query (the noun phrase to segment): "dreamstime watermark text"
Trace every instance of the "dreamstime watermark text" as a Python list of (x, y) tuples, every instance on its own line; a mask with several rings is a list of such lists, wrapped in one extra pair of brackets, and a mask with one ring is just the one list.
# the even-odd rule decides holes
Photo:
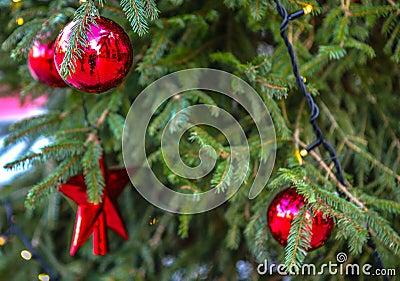
[(372, 265), (367, 263), (362, 265), (357, 264), (353, 263), (346, 263), (348, 257), (345, 253), (341, 252), (336, 255), (337, 262), (330, 261), (327, 263), (322, 264), (318, 266), (314, 264), (303, 264), (300, 266), (294, 266), (288, 269), (284, 264), (277, 264), (273, 263), (269, 264), (266, 258), (263, 263), (261, 263), (257, 266), (257, 270), (258, 274), (263, 275), (271, 275), (276, 273), (280, 275), (307, 275), (311, 276), (326, 275), (334, 275), (357, 276), (363, 275), (372, 276), (396, 276), (396, 269), (392, 268), (385, 269), (377, 268), (373, 268)]

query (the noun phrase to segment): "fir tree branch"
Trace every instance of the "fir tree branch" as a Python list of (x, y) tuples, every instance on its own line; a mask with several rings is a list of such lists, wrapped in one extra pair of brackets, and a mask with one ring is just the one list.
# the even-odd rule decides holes
[(236, 215), (230, 223), (230, 227), (227, 233), (226, 240), (227, 246), (229, 249), (236, 250), (239, 246), (241, 238), (241, 234), (240, 221), (242, 221), (242, 218), (238, 215), (240, 214), (236, 214)]
[(380, 216), (375, 211), (369, 210), (366, 217), (367, 218), (369, 227), (376, 233), (375, 237), (384, 243), (386, 247), (393, 251), (397, 255), (400, 251), (400, 237), (394, 229), (390, 226), (389, 222)]
[(287, 269), (290, 273), (294, 268), (298, 268), (304, 259), (307, 254), (307, 250), (310, 246), (311, 239), (312, 235), (312, 216), (307, 210), (305, 205), (303, 205), (292, 221), (290, 230), (285, 249), (285, 265)]
[(187, 238), (189, 235), (189, 228), (190, 222), (192, 218), (192, 215), (179, 215), (179, 220), (178, 235), (182, 238)]
[(93, 130), (93, 128), (89, 127), (83, 127), (79, 128), (67, 129), (60, 132), (57, 132), (55, 135), (55, 137), (61, 139), (68, 136), (69, 137), (75, 138), (76, 135), (83, 134)]
[(362, 194), (361, 193), (360, 198), (362, 198), (365, 205), (370, 207), (376, 210), (386, 211), (393, 214), (400, 214), (400, 204), (392, 200), (378, 199), (372, 196), (370, 196), (366, 194)]
[(57, 142), (47, 146), (41, 148), (41, 153), (33, 153), (22, 157), (16, 160), (5, 165), (4, 168), (9, 169), (13, 169), (20, 168), (25, 169), (29, 165), (36, 164), (51, 158), (53, 158), (57, 160), (61, 160), (70, 157), (81, 154), (83, 151), (83, 143), (78, 141), (69, 141), (67, 142)]
[(69, 156), (78, 155), (82, 153), (83, 151), (83, 143), (79, 141), (69, 141), (67, 142), (57, 142), (47, 146), (45, 146), (41, 149), (42, 153), (51, 157), (58, 158), (65, 158)]
[(321, 102), (321, 106), (324, 111), (327, 115), (332, 124), (332, 125), (340, 134), (345, 142), (347, 146), (369, 161), (374, 165), (383, 171), (392, 176), (395, 177), (398, 182), (400, 182), (400, 175), (383, 164), (373, 156), (367, 152), (363, 150), (357, 145), (353, 143), (343, 131), (338, 124), (336, 120), (328, 108), (325, 104), (326, 103)]
[(170, 100), (164, 108), (161, 113), (156, 116), (150, 125), (148, 129), (149, 134), (150, 136), (154, 136), (158, 130), (164, 128), (167, 123), (170, 119), (171, 117), (171, 113), (173, 108), (173, 104)]
[(56, 168), (54, 172), (43, 181), (31, 188), (26, 198), (25, 203), (26, 207), (33, 207), (39, 200), (43, 194), (49, 192), (52, 188), (57, 187), (68, 180), (76, 171), (74, 171), (74, 164), (80, 156), (76, 155), (71, 158), (66, 159)]
[(157, 8), (156, 4), (154, 0), (144, 0), (146, 4), (145, 7), (146, 5), (145, 13), (146, 17), (152, 20), (154, 20), (159, 17), (158, 16), (159, 10)]
[(108, 116), (108, 123), (111, 130), (118, 141), (122, 140), (123, 128), (125, 120), (121, 115), (114, 113), (110, 113)]
[(22, 138), (31, 135), (39, 136), (43, 132), (43, 128), (47, 127), (63, 119), (66, 116), (63, 114), (46, 114), (35, 117), (26, 119), (14, 124), (11, 128), (12, 131), (9, 136), (5, 139), (4, 143), (6, 146), (16, 142), (22, 140)]
[[(206, 131), (204, 130), (198, 126), (194, 126), (189, 129), (190, 133), (190, 137), (187, 139), (192, 142), (195, 141), (199, 144), (201, 148), (209, 146), (213, 147), (219, 156), (225, 159), (229, 155), (220, 142), (219, 142), (212, 136)], [(212, 156), (214, 155), (209, 155)]]
[(208, 105), (211, 105), (210, 109), (211, 113), (212, 116), (217, 117), (219, 116), (219, 113), (218, 106), (214, 100), (208, 95), (202, 91), (198, 90), (190, 90), (192, 91), (185, 92), (185, 96), (191, 99), (195, 102), (201, 102)]
[(30, 154), (11, 162), (7, 163), (4, 167), (5, 169), (12, 170), (17, 170), (17, 168), (24, 169), (26, 169), (28, 165), (28, 163), (31, 164), (35, 162), (40, 162), (42, 159), (42, 154), (40, 153), (32, 153), (34, 154)]
[(212, 179), (211, 179), (210, 183), (212, 187), (216, 187), (216, 192), (219, 193), (225, 191), (230, 186), (232, 174), (232, 168), (230, 164), (229, 157), (226, 161), (222, 161), (217, 167)]
[[(147, 32), (148, 28), (146, 19), (149, 15), (152, 16), (154, 15), (154, 10), (153, 12), (151, 4), (150, 6), (150, 10), (145, 10), (148, 1), (142, 0), (121, 0), (121, 6), (131, 24), (133, 31), (137, 33), (141, 36)], [(149, 8), (147, 5), (147, 9)]]
[(77, 65), (77, 60), (83, 56), (84, 49), (88, 46), (88, 35), (91, 31), (89, 27), (93, 25), (97, 26), (96, 21), (96, 17), (99, 17), (99, 13), (93, 1), (91, 0), (87, 0), (76, 10), (73, 21), (74, 23), (71, 29), (71, 35), (69, 39), (68, 46), (63, 60), (61, 64), (60, 73), (62, 77), (66, 78), (73, 73), (74, 73)]
[(98, 142), (90, 140), (92, 141), (87, 142), (86, 147), (87, 149), (83, 156), (82, 161), (82, 165), (84, 168), (84, 175), (85, 181), (87, 188), (88, 202), (96, 204), (101, 202), (102, 200), (103, 189), (105, 185), (104, 175), (100, 165), (99, 161), (102, 156), (102, 148)]

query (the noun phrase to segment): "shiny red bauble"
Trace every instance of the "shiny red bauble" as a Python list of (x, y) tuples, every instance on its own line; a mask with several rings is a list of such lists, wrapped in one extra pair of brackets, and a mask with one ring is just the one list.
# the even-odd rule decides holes
[(29, 70), (32, 76), (35, 80), (40, 81), (50, 86), (55, 87), (65, 87), (67, 86), (63, 80), (58, 73), (55, 66), (54, 59), (54, 41), (49, 43), (41, 43), (37, 40), (33, 45), (29, 52), (28, 57), (28, 64)]
[[(296, 188), (288, 188), (277, 194), (270, 204), (267, 215), (268, 224), (273, 237), (281, 244), (286, 247), (287, 241), (292, 221), (305, 201), (303, 196), (297, 193)], [(324, 218), (322, 212), (320, 212), (313, 216), (312, 225), (312, 236), (310, 244), (311, 247), (306, 250), (309, 251), (313, 250), (323, 245), (328, 240), (332, 233), (334, 225), (333, 219), (329, 217)], [(310, 217), (313, 214), (309, 213)]]
[[(102, 17), (97, 17), (95, 20), (97, 25), (89, 25), (90, 32), (86, 34), (88, 38), (87, 47), (84, 47), (82, 57), (77, 59), (75, 72), (70, 74), (65, 80), (68, 85), (84, 92), (97, 93), (104, 92), (119, 85), (129, 72), (133, 59), (133, 50), (128, 36), (121, 26), (109, 19)], [(73, 28), (76, 22), (69, 22), (63, 29), (56, 40), (54, 60), (58, 72), (60, 73), (61, 64), (65, 56)]]

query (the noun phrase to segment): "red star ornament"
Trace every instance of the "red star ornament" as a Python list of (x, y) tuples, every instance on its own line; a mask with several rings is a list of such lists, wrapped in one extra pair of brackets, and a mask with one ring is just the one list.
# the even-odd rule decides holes
[(129, 180), (128, 174), (125, 168), (118, 168), (106, 170), (104, 168), (103, 160), (100, 158), (100, 167), (106, 182), (102, 197), (102, 202), (97, 204), (89, 203), (86, 192), (87, 188), (85, 183), (84, 176), (81, 174), (70, 178), (68, 182), (62, 185), (59, 189), (62, 193), (78, 204), (70, 252), (71, 256), (75, 255), (77, 251), (86, 241), (93, 232), (93, 253), (96, 255), (104, 255), (108, 253), (107, 227), (110, 228), (124, 239), (128, 241), (128, 235), (123, 222), (117, 209), (115, 203), (116, 198), (120, 195)]

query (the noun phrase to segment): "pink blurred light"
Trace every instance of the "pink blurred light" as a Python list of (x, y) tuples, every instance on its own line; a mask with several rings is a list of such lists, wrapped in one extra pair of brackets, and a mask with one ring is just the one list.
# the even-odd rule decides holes
[(4, 96), (0, 97), (0, 122), (8, 122), (15, 121), (30, 117), (44, 112), (43, 106), (44, 106), (47, 100), (47, 96), (42, 96), (32, 100), (32, 98), (28, 97), (25, 98), (25, 102), (21, 105), (21, 99), (19, 94), (16, 94), (12, 96)]

